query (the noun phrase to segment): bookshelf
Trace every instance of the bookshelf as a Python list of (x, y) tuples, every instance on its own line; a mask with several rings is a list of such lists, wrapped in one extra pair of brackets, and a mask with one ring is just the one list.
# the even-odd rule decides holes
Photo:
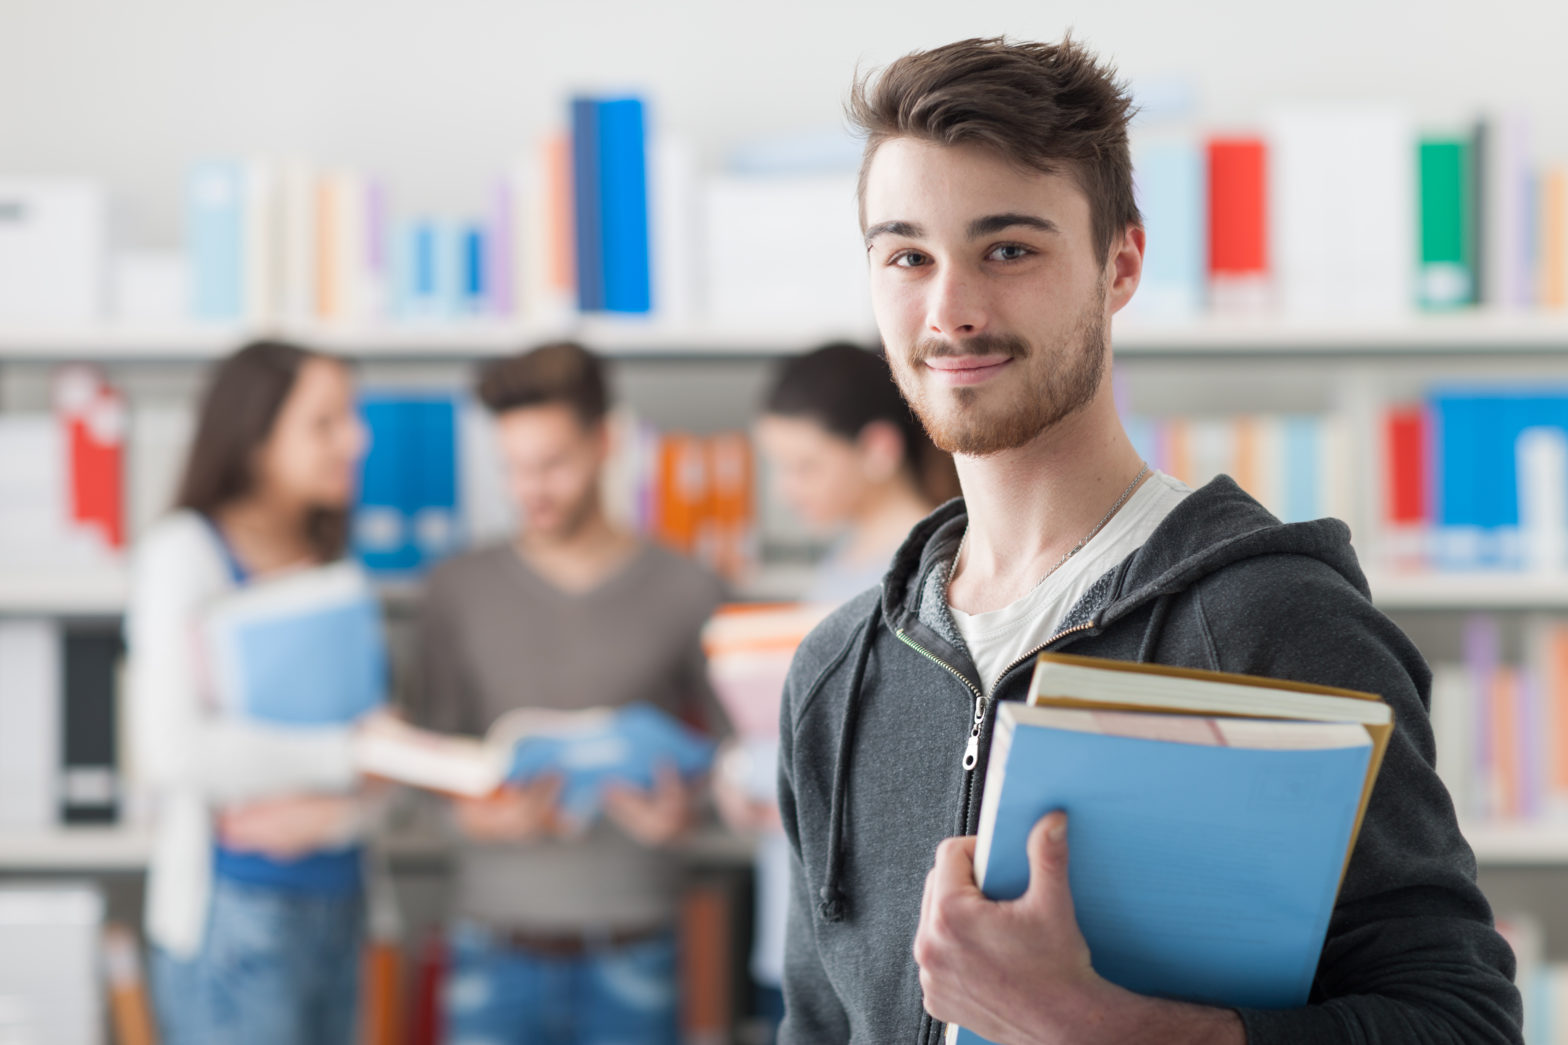
[[(253, 338), (272, 336), (290, 339), (353, 358), (374, 361), (472, 360), (502, 355), (536, 343), (563, 338), (578, 339), (613, 358), (772, 358), (837, 338), (872, 343), (877, 335), (873, 327), (794, 325), (751, 327), (729, 324), (681, 323), (593, 316), (555, 323), (472, 321), (386, 323), (360, 326), (325, 324), (242, 326), (189, 323), (150, 326), (130, 324), (21, 328), (0, 327), (0, 363), (50, 364), (73, 361), (203, 363), (218, 359)], [(1416, 314), (1378, 319), (1295, 320), (1281, 317), (1208, 317), (1180, 322), (1155, 322), (1130, 318), (1117, 320), (1113, 335), (1116, 355), (1123, 360), (1199, 357), (1258, 360), (1281, 358), (1372, 360), (1459, 358), (1478, 352), (1538, 358), (1568, 357), (1568, 312), (1503, 312), (1478, 309), (1448, 314)]]

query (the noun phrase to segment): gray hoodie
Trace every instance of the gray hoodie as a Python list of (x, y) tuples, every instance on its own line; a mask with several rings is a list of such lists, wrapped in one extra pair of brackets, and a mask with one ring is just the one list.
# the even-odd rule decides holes
[[(1283, 525), (1224, 476), (1186, 497), (1138, 550), (1092, 586), (1045, 650), (1268, 676), (1376, 692), (1391, 704), (1397, 725), (1334, 911), (1308, 1006), (1297, 1010), (1240, 1011), (1251, 1044), (1400, 1043), (1472, 1045), (1521, 1041), (1521, 1000), (1512, 983), (1515, 961), (1475, 883), (1475, 860), (1458, 829), (1451, 800), (1434, 772), (1433, 738), (1427, 714), (1431, 672), (1409, 640), (1373, 606), (1343, 523), (1333, 520)], [(912, 948), (925, 876), (941, 838), (975, 831), (997, 701), (1025, 697), (1033, 658), (1013, 664), (986, 700), (947, 608), (944, 581), (967, 519), (962, 502), (954, 500), (916, 526), (879, 590), (868, 591), (834, 613), (805, 641), (789, 673), (781, 719), (780, 807), (794, 858), (785, 976), (783, 1044), (938, 1043), (944, 1028), (924, 1014)], [(979, 768), (966, 770), (966, 747)]]

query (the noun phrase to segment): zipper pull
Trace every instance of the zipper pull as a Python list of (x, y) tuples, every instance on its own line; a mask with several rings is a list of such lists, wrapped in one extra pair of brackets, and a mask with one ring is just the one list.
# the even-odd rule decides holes
[(972, 727), (967, 740), (963, 760), (963, 768), (966, 773), (974, 770), (978, 762), (978, 751), (981, 728), (984, 718), (984, 699), (978, 696), (975, 701), (975, 709)]

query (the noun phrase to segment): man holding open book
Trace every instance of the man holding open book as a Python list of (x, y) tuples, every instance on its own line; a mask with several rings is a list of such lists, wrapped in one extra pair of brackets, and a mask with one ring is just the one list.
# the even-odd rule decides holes
[[(1518, 1042), (1521, 1016), (1512, 958), (1474, 881), (1475, 864), (1435, 770), (1426, 706), (1431, 674), (1413, 645), (1373, 607), (1342, 522), (1283, 525), (1226, 477), (1194, 491), (1142, 463), (1117, 418), (1110, 385), (1110, 321), (1137, 289), (1146, 241), (1133, 195), (1126, 129), (1131, 101), (1110, 70), (1080, 45), (971, 40), (906, 56), (854, 90), (849, 110), (867, 136), (860, 199), (875, 313), (899, 387), (938, 445), (954, 453), (964, 494), (916, 526), (881, 586), (837, 611), (805, 641), (791, 671), (781, 721), (781, 813), (794, 858), (782, 1040), (797, 1045), (837, 1042), (939, 1042), (949, 1024), (1003, 1045), (1127, 1043)], [(1306, 998), (1286, 1007), (1141, 994), (1111, 979), (1086, 942), (1067, 872), (1073, 829), (1059, 811), (1039, 820), (1028, 837), (1029, 886), (1016, 901), (992, 902), (976, 884), (974, 859), (999, 704), (1024, 700), (1041, 651), (1266, 677), (1381, 695), (1394, 721)], [(1237, 929), (1209, 916), (1188, 923), (1194, 939)]]

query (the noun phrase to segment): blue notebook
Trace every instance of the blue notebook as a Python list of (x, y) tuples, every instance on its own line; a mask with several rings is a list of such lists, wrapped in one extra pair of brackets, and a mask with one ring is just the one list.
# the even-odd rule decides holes
[(636, 703), (596, 718), (582, 718), (577, 729), (561, 735), (532, 737), (518, 742), (509, 778), (523, 782), (547, 773), (559, 773), (564, 781), (560, 803), (563, 811), (579, 820), (589, 820), (598, 814), (604, 789), (615, 782), (646, 790), (654, 786), (656, 766), (668, 764), (684, 778), (706, 773), (713, 760), (715, 744), (652, 705)]
[(355, 564), (346, 562), (294, 572), (276, 580), (255, 581), (214, 604), (203, 617), (205, 647), (217, 699), (224, 710), (276, 725), (311, 726), (345, 724), (385, 704), (388, 689), (387, 660), (379, 602), (365, 575)]
[(559, 774), (564, 782), (560, 805), (569, 816), (586, 823), (598, 815), (605, 786), (617, 782), (646, 790), (654, 785), (657, 766), (670, 765), (685, 779), (706, 772), (712, 764), (715, 742), (651, 705), (638, 703), (619, 708), (571, 712), (522, 707), (499, 717), (482, 738), (436, 734), (399, 722), (382, 722), (356, 739), (355, 760), (363, 772), (425, 789), (474, 798), (489, 796), (507, 780), (526, 782), (547, 774)]
[[(1027, 835), (1039, 818), (1056, 809), (1068, 813), (1069, 876), (1078, 921), (1100, 976), (1137, 993), (1223, 1006), (1281, 1008), (1303, 1005), (1308, 997), (1341, 878), (1392, 722), (1387, 705), (1363, 695), (1229, 676), (1047, 655), (1037, 667), (1032, 698), (1036, 705), (1006, 704), (999, 708), (982, 803), (975, 873), (985, 895), (1000, 900), (1021, 896), (1028, 886)], [(987, 1039), (954, 1027), (948, 1041), (975, 1044)]]

